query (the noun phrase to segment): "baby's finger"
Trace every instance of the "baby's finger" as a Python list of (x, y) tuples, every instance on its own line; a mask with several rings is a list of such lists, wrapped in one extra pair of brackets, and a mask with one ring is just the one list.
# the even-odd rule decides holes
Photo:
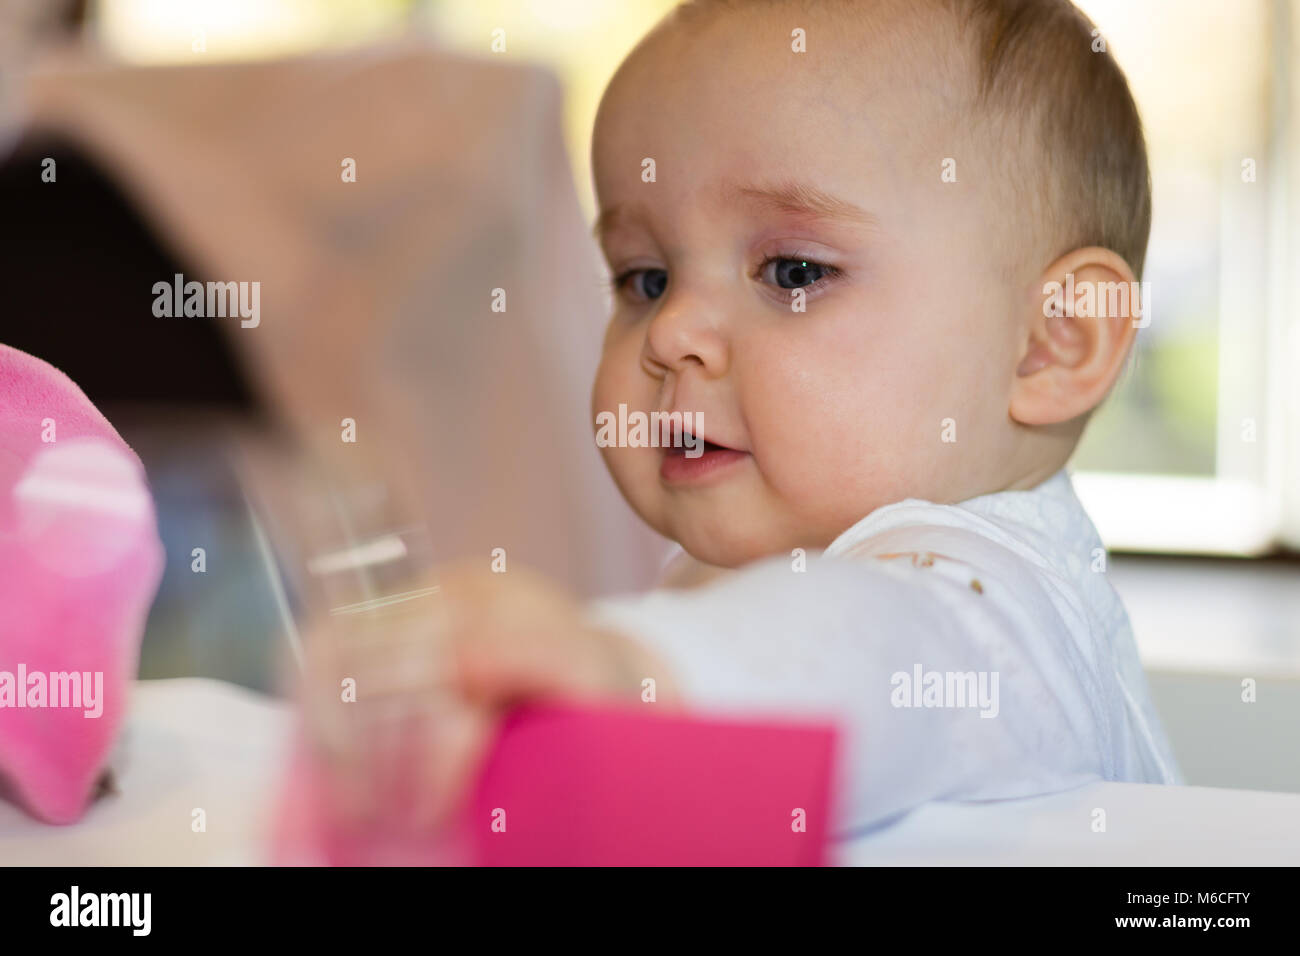
[(450, 826), (465, 809), (499, 721), (495, 711), (451, 697), (441, 699), (431, 708), (430, 719), (423, 723), (426, 747), (415, 765), (415, 791), (410, 820), (416, 829), (423, 832), (436, 832)]
[(355, 777), (365, 782), (367, 767), (373, 773), (375, 759), (389, 757), (386, 733), (390, 720), (401, 720), (415, 702), (438, 692), (445, 681), (427, 622), (407, 620), (369, 620), (355, 618), (344, 628), (333, 622), (312, 632), (304, 674), (304, 699), (307, 730), (319, 760), (328, 765), (333, 774), (350, 782), (344, 789), (360, 793)]

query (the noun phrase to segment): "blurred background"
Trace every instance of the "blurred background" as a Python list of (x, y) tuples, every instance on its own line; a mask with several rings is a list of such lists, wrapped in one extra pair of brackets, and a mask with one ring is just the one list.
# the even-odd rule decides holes
[[(672, 0), (0, 0), (0, 275), (11, 295), (0, 338), (65, 368), (145, 458), (158, 497), (170, 565), (146, 638), (142, 677), (205, 674), (272, 691), (273, 653), (310, 583), (305, 565), (328, 552), (358, 595), (374, 597), (374, 553), (410, 563), (500, 546), (591, 595), (647, 582), (666, 554), (613, 496), (581, 427), (560, 436), (567, 473), (507, 514), (487, 504), (526, 494), (528, 450), (506, 455), (481, 436), (525, 427), (532, 409), (511, 407), (511, 396), (534, 391), (581, 426), (604, 302), (600, 258), (585, 235), (594, 214), (588, 155), (591, 125), (605, 81)], [(1300, 791), (1300, 391), (1300, 203), (1300, 0), (1080, 0), (1129, 77), (1145, 122), (1152, 164), (1155, 215), (1145, 274), (1155, 306), (1125, 376), (1093, 421), (1072, 463), (1077, 488), (1114, 555), (1109, 573), (1127, 603), (1155, 694), (1190, 782)], [(188, 278), (263, 279), (265, 328), (174, 323), (131, 340), (117, 311), (139, 317), (141, 288), (179, 271)], [(320, 460), (348, 413), (366, 426), (369, 466)], [(297, 555), (285, 514), (340, 514), (335, 537)], [(510, 335), (476, 297), (492, 284), (511, 288)], [(40, 192), (40, 161), (58, 158), (59, 196)], [(338, 190), (340, 158), (358, 158), (356, 190)], [(298, 464), (266, 468), (265, 445), (282, 454), (288, 434)], [(505, 370), (496, 389), (470, 371), (487, 363)], [(1241, 703), (1242, 680), (1259, 682), (1258, 703)], [(463, 462), (446, 459), (452, 446), (475, 449)], [(197, 546), (205, 548), (206, 572), (192, 570)]]

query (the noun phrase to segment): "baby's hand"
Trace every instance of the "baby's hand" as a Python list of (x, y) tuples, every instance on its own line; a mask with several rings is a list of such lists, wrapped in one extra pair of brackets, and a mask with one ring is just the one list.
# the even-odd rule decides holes
[[(661, 662), (635, 642), (588, 624), (579, 605), (542, 577), (518, 569), (502, 575), (460, 565), (439, 570), (435, 590), (423, 597), (346, 622), (336, 617), (314, 629), (306, 646), (308, 730), (327, 773), (329, 807), (346, 821), (398, 822), (412, 830), (434, 830), (464, 804), (503, 710), (523, 700), (622, 701), (641, 706), (642, 680), (655, 678), (657, 706), (675, 706), (671, 680)], [(355, 700), (347, 700), (348, 679), (354, 680)]]

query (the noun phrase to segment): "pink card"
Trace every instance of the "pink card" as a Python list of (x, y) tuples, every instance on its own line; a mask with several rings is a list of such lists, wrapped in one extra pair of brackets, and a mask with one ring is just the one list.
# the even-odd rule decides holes
[(325, 833), (319, 818), (303, 814), (308, 777), (295, 773), (278, 839), (278, 862), (323, 862), (338, 865), (413, 864), (455, 861), (489, 865), (821, 865), (825, 860), (835, 735), (828, 725), (729, 720), (639, 712), (632, 707), (524, 706), (509, 714), (483, 769), (453, 851), (416, 847), (396, 834)]
[(834, 732), (828, 727), (711, 720), (694, 717), (642, 713), (626, 708), (596, 710), (534, 706), (511, 714), (480, 779), (468, 824), (479, 863), (486, 865), (820, 865), (823, 861), (827, 831)]

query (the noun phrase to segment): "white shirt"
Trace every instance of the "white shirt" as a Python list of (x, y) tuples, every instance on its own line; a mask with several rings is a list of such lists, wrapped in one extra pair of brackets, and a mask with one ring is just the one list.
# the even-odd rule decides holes
[(689, 707), (717, 715), (829, 717), (842, 729), (835, 832), (842, 837), (878, 824), (929, 800), (1002, 800), (1056, 791), (1098, 780), (1181, 784), (1182, 780), (1151, 701), (1125, 609), (1107, 579), (1104, 548), (1064, 469), (1032, 490), (995, 492), (949, 506), (912, 498), (879, 508), (839, 536), (821, 555), (782, 557), (768, 558), (694, 591), (657, 591), (637, 597), (605, 599), (590, 606), (593, 621), (648, 644), (668, 665)]

